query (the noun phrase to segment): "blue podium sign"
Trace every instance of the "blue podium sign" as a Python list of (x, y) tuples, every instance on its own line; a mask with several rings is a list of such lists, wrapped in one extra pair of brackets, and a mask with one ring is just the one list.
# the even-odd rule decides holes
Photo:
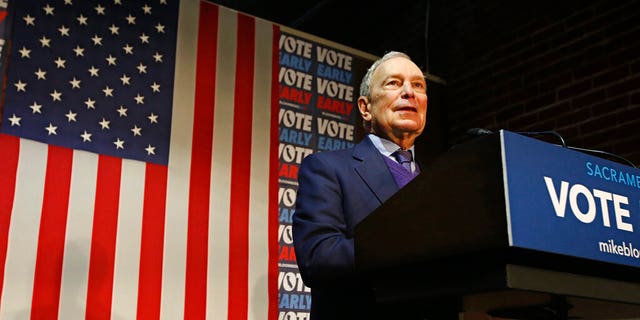
[(627, 166), (503, 130), (501, 136), (507, 216), (510, 246), (535, 250), (631, 266), (640, 267), (640, 170)]

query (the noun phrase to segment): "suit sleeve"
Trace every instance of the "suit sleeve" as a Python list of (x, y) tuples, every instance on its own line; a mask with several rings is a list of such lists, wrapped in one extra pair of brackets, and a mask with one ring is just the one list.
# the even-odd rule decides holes
[(328, 163), (325, 158), (313, 155), (306, 158), (301, 165), (298, 177), (299, 183), (296, 204), (296, 209), (293, 219), (293, 235), (296, 257), (303, 280), (307, 286), (311, 287), (321, 285), (325, 282), (339, 281), (350, 278), (355, 274), (354, 259), (354, 239), (347, 237), (347, 228), (344, 210), (342, 205), (343, 193), (340, 177), (335, 168), (336, 164)]

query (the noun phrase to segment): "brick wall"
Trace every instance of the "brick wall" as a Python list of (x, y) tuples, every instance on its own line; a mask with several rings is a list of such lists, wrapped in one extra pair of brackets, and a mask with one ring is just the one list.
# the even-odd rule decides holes
[(440, 7), (436, 1), (433, 12), (439, 13), (430, 20), (430, 61), (432, 72), (446, 79), (447, 84), (442, 86), (437, 105), (429, 105), (445, 110), (441, 119), (446, 122), (447, 144), (451, 145), (464, 139), (464, 132), (472, 127), (518, 131), (556, 130), (572, 146), (604, 150), (623, 156), (636, 163), (640, 164), (640, 1), (623, 0), (617, 1), (542, 1), (460, 0)]

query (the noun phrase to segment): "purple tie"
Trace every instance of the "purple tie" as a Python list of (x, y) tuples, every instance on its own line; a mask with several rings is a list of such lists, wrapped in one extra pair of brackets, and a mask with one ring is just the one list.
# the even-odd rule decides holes
[(393, 153), (393, 154), (396, 159), (404, 168), (410, 172), (412, 172), (411, 167), (412, 157), (412, 153), (409, 151), (400, 149)]

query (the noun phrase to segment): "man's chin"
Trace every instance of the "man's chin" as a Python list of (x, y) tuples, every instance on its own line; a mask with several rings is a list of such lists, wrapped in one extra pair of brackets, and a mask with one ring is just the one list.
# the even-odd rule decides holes
[(424, 128), (424, 123), (418, 121), (406, 119), (405, 120), (401, 120), (396, 123), (395, 128), (396, 130), (404, 132), (417, 133), (421, 133)]
[(399, 128), (395, 128), (394, 130), (394, 134), (396, 137), (415, 138), (419, 136), (422, 132), (422, 128), (418, 127), (403, 127)]

